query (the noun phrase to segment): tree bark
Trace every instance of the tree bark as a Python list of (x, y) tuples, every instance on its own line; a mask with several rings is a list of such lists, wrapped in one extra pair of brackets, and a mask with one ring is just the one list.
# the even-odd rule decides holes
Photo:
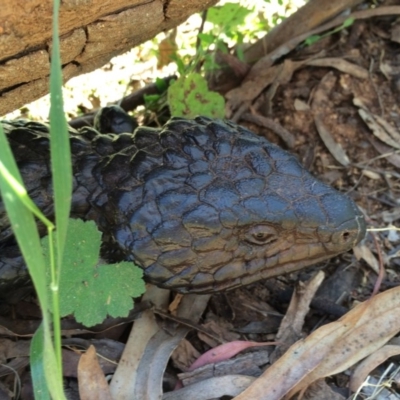
[[(170, 29), (180, 24), (193, 14), (215, 4), (216, 0), (65, 0), (61, 2), (59, 21), (61, 53), (64, 81), (81, 74), (89, 72), (104, 65), (112, 58), (153, 37), (160, 32)], [(52, 0), (3, 0), (0, 10), (0, 116), (36, 99), (48, 93), (48, 78), (50, 67), (50, 59), (52, 28)]]

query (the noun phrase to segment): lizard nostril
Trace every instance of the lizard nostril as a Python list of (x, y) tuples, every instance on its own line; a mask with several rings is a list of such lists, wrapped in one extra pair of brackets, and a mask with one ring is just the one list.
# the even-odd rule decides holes
[(346, 242), (349, 240), (349, 239), (351, 235), (350, 236), (350, 232), (346, 231), (342, 233), (342, 237), (345, 243)]

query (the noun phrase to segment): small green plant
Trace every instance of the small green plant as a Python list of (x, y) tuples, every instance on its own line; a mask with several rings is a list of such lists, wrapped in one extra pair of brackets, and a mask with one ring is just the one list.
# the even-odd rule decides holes
[(197, 52), (197, 57), (202, 59), (203, 70), (207, 73), (220, 68), (215, 59), (216, 52), (229, 53), (228, 42), (235, 44), (237, 56), (241, 61), (244, 57), (240, 47), (245, 37), (250, 33), (243, 28), (247, 17), (255, 11), (245, 7), (238, 3), (225, 3), (224, 5), (212, 7), (207, 11), (207, 21), (212, 26), (204, 32), (200, 32), (198, 35), (199, 42)]
[[(43, 318), (42, 323), (32, 339), (30, 355), (31, 371), (35, 398), (42, 400), (52, 399), (62, 400), (66, 399), (63, 388), (60, 317), (74, 312), (77, 319), (89, 326), (100, 322), (109, 314), (113, 316), (126, 315), (133, 305), (132, 297), (136, 297), (144, 292), (144, 285), (141, 279), (142, 271), (131, 263), (123, 263), (112, 265), (97, 265), (100, 251), (100, 233), (92, 222), (87, 223), (69, 219), (72, 191), (72, 172), (70, 146), (67, 124), (63, 108), (61, 65), (58, 31), (59, 0), (54, 0), (53, 23), (53, 43), (51, 59), (50, 86), (51, 103), (50, 112), (50, 150), (55, 218), (55, 225), (45, 217), (30, 198), (26, 190), (6, 137), (0, 123), (0, 188), (4, 204), (15, 236), (26, 263), (37, 294)], [(41, 240), (35, 221), (35, 216), (47, 227), (48, 237)]]
[(215, 60), (215, 55), (217, 50), (227, 54), (228, 48), (226, 44), (226, 40), (230, 40), (236, 43), (241, 43), (244, 37), (237, 28), (239, 25), (243, 24), (245, 19), (253, 10), (244, 7), (236, 3), (227, 3), (222, 6), (210, 8), (207, 13), (207, 21), (213, 27), (205, 32), (198, 33), (198, 44), (194, 61), (191, 60), (188, 65), (185, 65), (184, 60), (175, 54), (170, 57), (176, 62), (180, 76), (170, 87), (168, 91), (168, 102), (172, 116), (192, 118), (198, 115), (202, 115), (214, 118), (223, 118), (225, 114), (225, 105), (224, 98), (219, 94), (208, 89), (206, 80), (198, 73), (200, 65), (205, 72), (209, 72), (219, 68)]
[(158, 112), (156, 111), (162, 108), (166, 105), (166, 94), (168, 90), (169, 84), (164, 79), (156, 78), (155, 84), (159, 93), (158, 94), (144, 95), (144, 99), (146, 110), (147, 110)]
[[(65, 267), (60, 270), (59, 285), (60, 309), (61, 317), (74, 314), (77, 321), (88, 327), (101, 323), (107, 316), (118, 317), (126, 316), (133, 307), (133, 299), (144, 293), (145, 287), (142, 279), (143, 271), (132, 262), (123, 262), (115, 264), (99, 264), (99, 251), (101, 243), (101, 234), (93, 221), (85, 222), (81, 220), (71, 219), (69, 223), (69, 227), (66, 238), (64, 255), (62, 263)], [(48, 238), (42, 238), (42, 244), (46, 260), (50, 260), (50, 248)]]
[[(226, 3), (222, 6), (213, 7), (208, 10), (207, 19), (210, 22), (214, 25), (210, 32), (208, 33), (208, 37), (204, 44), (210, 43), (208, 44), (216, 43), (216, 47), (222, 49), (227, 47), (219, 45), (225, 37), (232, 40), (236, 45), (243, 43), (244, 35), (238, 27), (243, 26), (247, 17), (253, 12), (253, 9), (249, 9), (237, 3)], [(213, 43), (209, 40), (213, 37)]]
[[(53, 178), (54, 204), (57, 228), (53, 234), (54, 226), (37, 208), (28, 195), (2, 128), (0, 124), (0, 187), (4, 204), (20, 249), (24, 257), (35, 287), (43, 317), (42, 324), (36, 332), (31, 343), (31, 369), (35, 398), (46, 400), (52, 398), (62, 400), (66, 398), (63, 389), (62, 372), (60, 319), (59, 314), (58, 279), (67, 228), (71, 202), (72, 180), (70, 151), (67, 124), (63, 110), (63, 104), (61, 90), (61, 65), (58, 32), (58, 21), (59, 1), (55, 0), (53, 12), (53, 37), (52, 60), (50, 78), (51, 104), (50, 112), (51, 140), (51, 166)], [(51, 295), (49, 296), (46, 283), (46, 264), (41, 249), (40, 239), (34, 216), (41, 220), (47, 227), (51, 243), (56, 242), (58, 255), (57, 259), (52, 246), (50, 256)]]

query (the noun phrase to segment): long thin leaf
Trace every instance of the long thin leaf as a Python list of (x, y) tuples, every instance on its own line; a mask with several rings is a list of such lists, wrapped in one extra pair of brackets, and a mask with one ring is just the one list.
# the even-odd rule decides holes
[[(52, 340), (52, 335), (50, 329), (50, 323), (43, 320), (42, 327), (43, 325), (43, 340), (44, 346), (43, 351), (44, 367), (47, 384), (51, 395), (53, 399), (62, 400), (66, 400), (63, 387), (62, 370), (56, 356), (56, 351), (55, 346), (59, 346), (58, 342), (55, 339), (54, 344)], [(41, 400), (40, 396), (38, 400)]]
[[(41, 306), (44, 313), (48, 311), (48, 303), (45, 274), (45, 263), (43, 253), (37, 249), (41, 249), (40, 239), (33, 215), (29, 209), (25, 206), (9, 181), (5, 179), (4, 175), (0, 175), (0, 187), (4, 204), (20, 249), (28, 266), (31, 277), (38, 295)], [(3, 166), (14, 178), (23, 187), (22, 179), (14, 159), (12, 153), (1, 124), (0, 125), (0, 159)]]
[(32, 379), (34, 395), (36, 399), (50, 400), (50, 396), (45, 375), (44, 360), (43, 356), (44, 352), (44, 347), (43, 326), (41, 325), (35, 333), (32, 339), (30, 347), (30, 367)]
[(64, 395), (62, 380), (59, 379), (59, 372), (57, 368), (57, 362), (48, 323), (46, 324), (42, 323), (36, 331), (31, 343), (30, 352), (30, 357), (31, 371), (35, 397), (35, 399), (42, 400), (46, 400), (50, 398), (50, 393), (52, 399), (62, 400), (66, 400), (65, 393)]
[[(2, 194), (2, 198), (16, 238), (17, 242), (25, 260), (38, 296), (39, 301), (43, 316), (44, 335), (39, 334), (43, 341), (43, 355), (46, 379), (48, 388), (53, 397), (61, 400), (65, 399), (63, 392), (62, 379), (55, 379), (55, 374), (60, 375), (50, 331), (49, 308), (49, 303), (46, 285), (46, 266), (41, 248), (40, 239), (35, 221), (32, 213), (20, 198), (25, 194), (20, 190), (23, 185), (22, 179), (14, 159), (12, 153), (1, 124), (0, 125), (0, 162), (2, 166), (1, 171), (7, 170), (6, 175), (0, 173), (0, 189)], [(5, 179), (8, 175), (12, 176), (13, 180)]]
[[(53, 184), (54, 205), (56, 224), (55, 238), (57, 253), (56, 266), (53, 262), (50, 266), (51, 271), (52, 307), (55, 355), (57, 363), (58, 380), (62, 382), (61, 330), (60, 325), (59, 302), (59, 278), (61, 270), (71, 204), (72, 182), (72, 173), (70, 144), (68, 133), (67, 123), (63, 108), (62, 85), (62, 73), (60, 53), (58, 21), (60, 0), (53, 0), (53, 41), (51, 61), (50, 82), (50, 98), (51, 102), (50, 111), (50, 138), (51, 164)], [(51, 352), (44, 356), (53, 357), (54, 354)], [(45, 324), (45, 340), (47, 327)], [(46, 374), (47, 379), (52, 378)], [(58, 383), (56, 379), (54, 383)]]
[[(64, 246), (67, 229), (71, 203), (72, 183), (72, 172), (70, 150), (70, 144), (68, 136), (68, 127), (63, 108), (61, 62), (59, 46), (58, 26), (59, 0), (54, 0), (53, 19), (53, 33), (50, 80), (50, 95), (51, 99), (50, 116), (51, 146), (51, 164), (53, 180), (54, 204), (56, 219), (56, 241), (60, 260), (64, 251)], [(58, 267), (62, 267), (59, 263)]]

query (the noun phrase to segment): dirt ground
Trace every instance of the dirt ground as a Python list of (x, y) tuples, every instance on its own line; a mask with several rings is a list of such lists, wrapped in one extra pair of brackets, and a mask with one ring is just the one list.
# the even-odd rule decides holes
[[(229, 89), (224, 83), (224, 93), (227, 100), (227, 116), (296, 154), (304, 165), (316, 176), (353, 198), (365, 214), (369, 228), (388, 228), (369, 233), (363, 242), (353, 251), (306, 270), (255, 284), (229, 292), (212, 295), (206, 304), (207, 308), (200, 321), (193, 321), (195, 329), (189, 324), (177, 328), (178, 318), (157, 314), (159, 324), (169, 332), (174, 331), (177, 337), (189, 333), (172, 355), (163, 378), (159, 377), (165, 391), (171, 391), (176, 385), (178, 373), (185, 372), (180, 378), (186, 384), (225, 375), (258, 376), (296, 340), (307, 337), (318, 326), (337, 320), (362, 301), (369, 299), (374, 289), (380, 261), (386, 269), (379, 291), (399, 287), (400, 239), (398, 230), (400, 215), (400, 109), (400, 23), (398, 19), (399, 7), (392, 8), (393, 14), (378, 15), (381, 8), (369, 10), (348, 28), (322, 38), (311, 46), (299, 45), (275, 63), (265, 60), (239, 84), (233, 78)], [(113, 374), (130, 331), (135, 312), (144, 308), (143, 302), (125, 319), (110, 319), (90, 330), (85, 330), (71, 318), (63, 320), (63, 328), (70, 338), (64, 341), (64, 373), (71, 398), (78, 398), (77, 365), (81, 350), (93, 344), (104, 357), (100, 363), (105, 374)], [(16, 340), (21, 337), (28, 338), (38, 327), (40, 312), (30, 297), (13, 304), (1, 304), (0, 309), (0, 326), (3, 339), (0, 343), (0, 361), (20, 373), (22, 384), (22, 399), (31, 399), (32, 389), (27, 370), (27, 340)], [(194, 358), (219, 344), (238, 340), (261, 342), (277, 341), (281, 344), (271, 353), (271, 347), (258, 347), (230, 360), (219, 360), (217, 365), (191, 373), (188, 366)], [(350, 377), (348, 371), (312, 385), (305, 399), (346, 399), (349, 394)], [(321, 269), (327, 276), (311, 300), (310, 312), (300, 296), (309, 290), (309, 280)], [(15, 377), (8, 368), (0, 366), (0, 392), (9, 393), (13, 386)], [(154, 399), (151, 385), (143, 388), (144, 398)], [(395, 396), (400, 396), (394, 384), (385, 389)], [(144, 386), (152, 380), (147, 375), (141, 382)], [(376, 368), (375, 375), (380, 376), (383, 368)], [(282, 323), (286, 325), (286, 335), (282, 333)], [(160, 355), (154, 352), (153, 357), (158, 362)], [(296, 318), (303, 313), (305, 317), (299, 322)], [(196, 393), (201, 393), (203, 389), (199, 386)], [(187, 396), (181, 398), (208, 398)]]

